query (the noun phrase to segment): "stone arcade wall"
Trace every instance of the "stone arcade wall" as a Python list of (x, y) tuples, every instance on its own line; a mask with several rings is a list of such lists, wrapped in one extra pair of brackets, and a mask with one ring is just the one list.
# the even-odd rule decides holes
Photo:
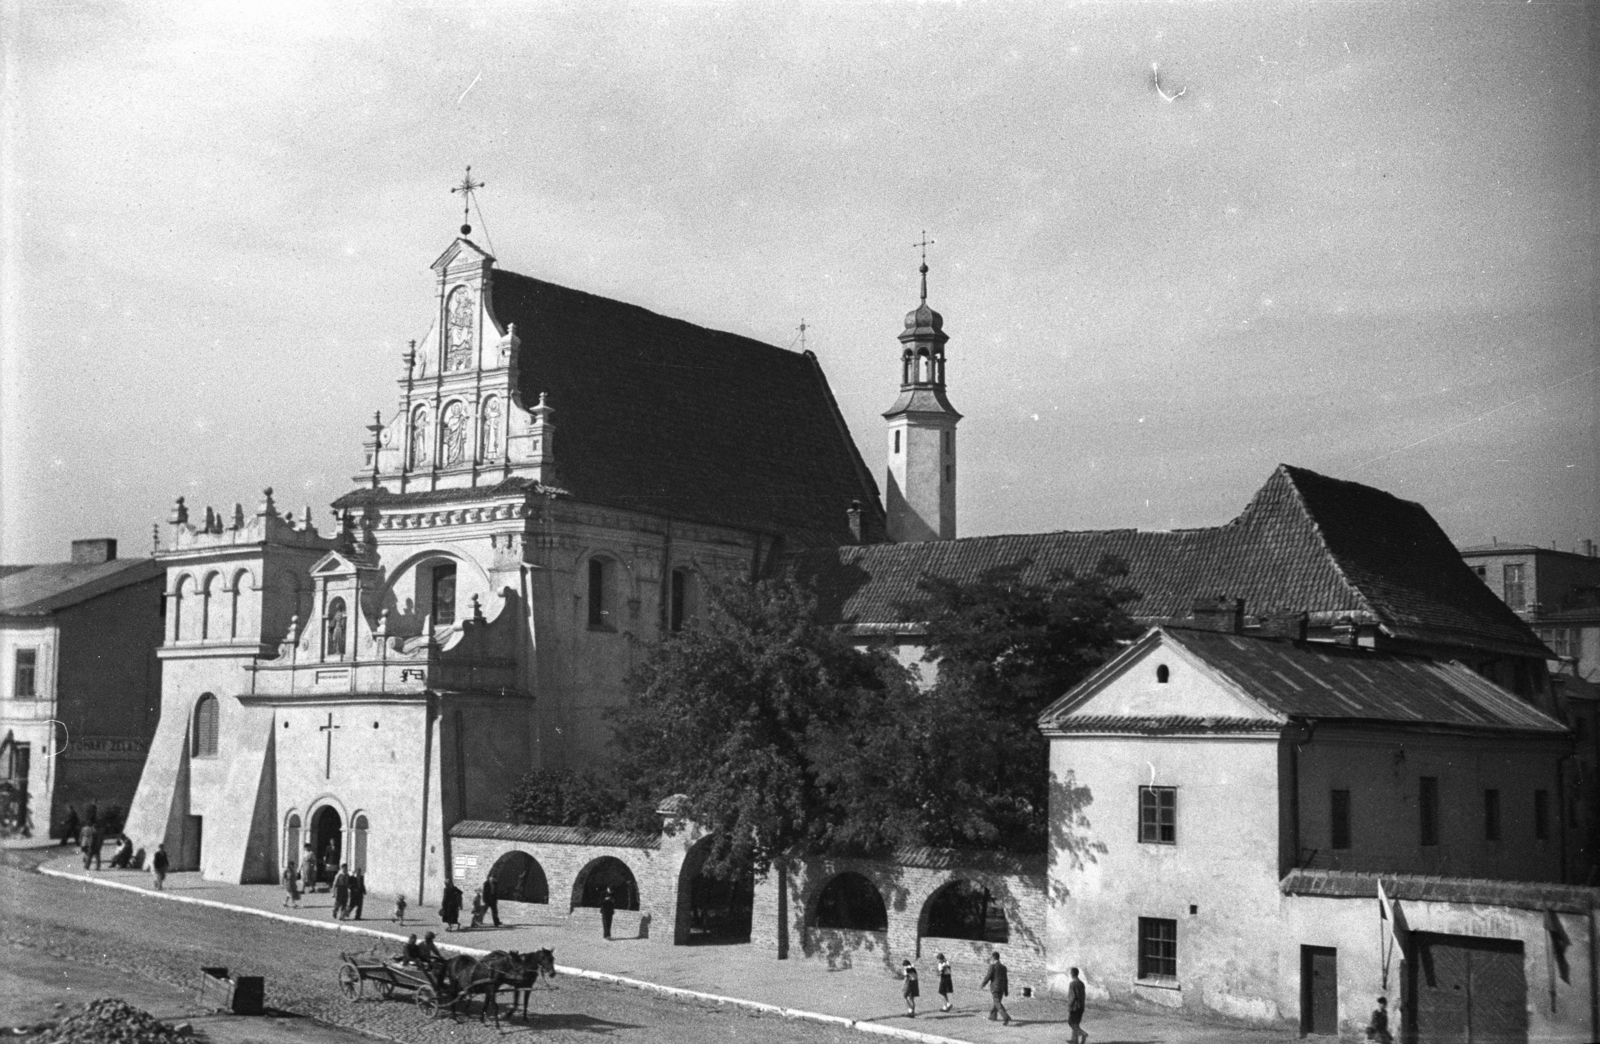
[[(1046, 905), (1044, 857), (1012, 857), (991, 853), (917, 849), (897, 851), (879, 859), (803, 859), (755, 884), (751, 947), (772, 957), (824, 961), (832, 968), (880, 969), (893, 974), (907, 957), (916, 963), (932, 996), (934, 956), (942, 951), (953, 963), (958, 994), (976, 994), (990, 953), (998, 951), (1008, 966), (1013, 995), (1044, 988), (1045, 979), (1043, 932)], [(501, 857), (513, 852), (525, 852), (539, 864), (548, 885), (548, 905), (501, 902), (502, 916), (522, 923), (583, 926), (599, 934), (598, 909), (579, 906), (584, 874), (605, 856), (621, 860), (633, 874), (639, 890), (639, 912), (617, 911), (613, 937), (641, 937), (666, 946), (689, 941), (689, 897), (701, 833), (691, 825), (661, 836), (468, 820), (450, 829), (454, 881), (470, 896)], [(930, 902), (942, 888), (964, 879), (987, 888), (1006, 915), (1010, 937), (1004, 944), (925, 936)], [(817, 899), (830, 881), (845, 870), (860, 873), (880, 891), (888, 915), (888, 931), (874, 932), (816, 928), (814, 924)]]

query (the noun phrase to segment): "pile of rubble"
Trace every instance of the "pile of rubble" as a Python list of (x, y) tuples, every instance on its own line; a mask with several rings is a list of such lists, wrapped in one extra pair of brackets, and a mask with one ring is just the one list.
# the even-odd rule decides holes
[(26, 1044), (192, 1044), (192, 1036), (186, 1023), (175, 1030), (143, 1010), (134, 1007), (119, 999), (107, 998), (90, 1002), (79, 1012), (56, 1021), (24, 1029)]

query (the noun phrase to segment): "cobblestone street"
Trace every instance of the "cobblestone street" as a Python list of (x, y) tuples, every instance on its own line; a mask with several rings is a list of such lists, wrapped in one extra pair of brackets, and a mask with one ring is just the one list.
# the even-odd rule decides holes
[[(236, 974), (264, 975), (268, 1006), (412, 1044), (483, 1041), (534, 1034), (542, 1041), (592, 1041), (598, 1036), (625, 1042), (724, 1040), (805, 1044), (862, 1039), (850, 1031), (688, 1002), (618, 986), (567, 977), (556, 979), (557, 988), (535, 992), (529, 1025), (507, 1020), (498, 1033), (491, 1022), (481, 1027), (476, 1018), (427, 1020), (408, 1001), (349, 1001), (339, 994), (335, 979), (340, 950), (367, 946), (350, 936), (219, 910), (160, 901), (32, 873), (34, 853), (6, 852), (0, 876), (0, 963), (28, 961), (30, 951), (114, 969), (135, 977), (193, 989), (201, 965), (226, 965)], [(11, 1014), (0, 999), (0, 1023), (9, 1024)], [(77, 1004), (88, 997), (63, 997)]]

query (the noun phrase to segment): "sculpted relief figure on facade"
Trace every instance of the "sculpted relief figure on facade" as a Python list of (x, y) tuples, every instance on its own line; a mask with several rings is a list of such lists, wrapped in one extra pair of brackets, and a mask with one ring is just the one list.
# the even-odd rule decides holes
[(411, 466), (416, 469), (426, 466), (429, 459), (429, 429), (427, 407), (418, 407), (413, 413), (411, 437)]
[(446, 338), (445, 371), (450, 372), (471, 368), (472, 338), (474, 325), (473, 300), (470, 292), (465, 288), (458, 288), (451, 293), (446, 310)]
[(482, 406), (481, 437), (482, 455), (484, 460), (498, 460), (502, 453), (502, 420), (500, 398), (491, 396), (485, 400)]
[(441, 444), (440, 463), (445, 467), (463, 464), (466, 457), (468, 426), (467, 411), (462, 403), (458, 401), (448, 404), (441, 419)]

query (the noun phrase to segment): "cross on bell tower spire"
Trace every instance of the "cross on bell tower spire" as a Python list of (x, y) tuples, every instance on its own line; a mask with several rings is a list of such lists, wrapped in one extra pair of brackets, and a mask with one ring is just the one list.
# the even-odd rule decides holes
[(927, 274), (929, 270), (926, 261), (926, 247), (937, 242), (929, 239), (923, 229), (921, 242), (912, 245), (921, 249), (921, 264), (919, 270), (921, 277), (921, 301), (925, 304), (927, 297)]
[(463, 205), (463, 222), (460, 229), (463, 236), (471, 235), (472, 229), (470, 222), (469, 208), (474, 190), (485, 187), (485, 183), (472, 177), (470, 165), (467, 165), (462, 181), (451, 189), (452, 194), (461, 193)]

